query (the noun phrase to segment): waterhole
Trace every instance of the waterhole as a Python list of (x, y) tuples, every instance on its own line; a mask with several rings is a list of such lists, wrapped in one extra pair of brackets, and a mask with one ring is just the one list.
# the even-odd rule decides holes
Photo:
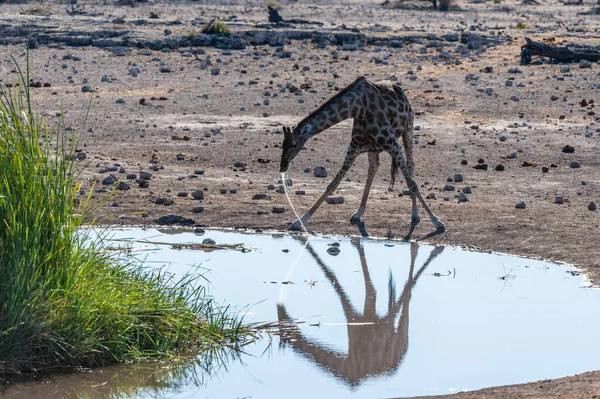
[[(120, 229), (111, 231), (110, 247), (145, 260), (148, 267), (163, 267), (173, 274), (200, 273), (213, 298), (243, 316), (246, 323), (269, 324), (261, 339), (243, 349), (243, 353), (221, 352), (194, 362), (163, 362), (108, 367), (7, 385), (0, 389), (6, 397), (23, 398), (71, 397), (268, 398), (392, 398), (423, 395), (436, 395), (559, 377), (600, 369), (599, 317), (600, 291), (583, 287), (582, 277), (572, 267), (518, 257), (465, 251), (456, 248), (360, 238), (296, 236), (209, 231), (200, 236), (188, 231), (161, 231), (154, 229)], [(192, 249), (173, 249), (172, 243), (198, 243), (208, 237), (220, 244), (243, 244), (244, 250), (225, 249), (208, 252)]]

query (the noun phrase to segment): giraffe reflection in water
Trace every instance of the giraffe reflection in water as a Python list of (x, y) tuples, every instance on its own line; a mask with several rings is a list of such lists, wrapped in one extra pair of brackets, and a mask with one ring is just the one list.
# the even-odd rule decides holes
[[(344, 354), (327, 347), (306, 336), (296, 327), (286, 329), (281, 338), (282, 345), (290, 347), (299, 353), (307, 357), (352, 387), (358, 386), (369, 377), (391, 373), (400, 366), (408, 348), (409, 316), (409, 305), (412, 291), (420, 277), (432, 261), (445, 250), (443, 246), (435, 247), (423, 265), (415, 272), (415, 264), (419, 247), (417, 243), (410, 243), (410, 268), (408, 277), (401, 294), (397, 299), (395, 282), (390, 270), (388, 282), (387, 315), (383, 316), (378, 315), (376, 310), (377, 294), (370, 275), (364, 250), (359, 238), (351, 240), (359, 254), (365, 286), (365, 299), (362, 314), (354, 309), (347, 294), (334, 273), (308, 243), (305, 248), (315, 260), (339, 297), (347, 321), (348, 353)], [(285, 305), (278, 304), (278, 318), (280, 323), (288, 322), (293, 319), (286, 311)], [(306, 238), (298, 238), (305, 243)]]

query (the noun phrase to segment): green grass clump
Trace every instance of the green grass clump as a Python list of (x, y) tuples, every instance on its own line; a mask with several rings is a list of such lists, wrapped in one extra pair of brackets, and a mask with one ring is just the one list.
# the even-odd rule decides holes
[(219, 21), (213, 20), (203, 27), (202, 32), (202, 33), (209, 34), (225, 35), (229, 35), (232, 33), (230, 28), (224, 23)]
[(63, 129), (50, 133), (45, 122), (31, 110), (28, 72), (12, 90), (0, 88), (0, 380), (11, 374), (32, 374), (75, 367), (87, 367), (134, 360), (151, 356), (174, 356), (199, 351), (214, 345), (236, 345), (247, 336), (238, 319), (233, 319), (207, 299), (202, 288), (190, 276), (178, 281), (161, 271), (150, 271), (138, 262), (125, 263), (107, 252), (101, 238), (89, 240), (89, 233), (81, 229), (85, 217), (90, 211), (90, 198), (79, 201), (77, 177), (71, 157), (73, 149)]

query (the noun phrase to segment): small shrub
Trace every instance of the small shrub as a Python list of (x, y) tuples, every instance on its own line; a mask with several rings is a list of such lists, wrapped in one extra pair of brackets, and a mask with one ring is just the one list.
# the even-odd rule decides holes
[(522, 29), (527, 29), (527, 25), (524, 23), (520, 21), (515, 25), (515, 29), (524, 30)]
[(224, 23), (219, 21), (213, 20), (212, 20), (202, 29), (202, 33), (209, 34), (225, 35), (229, 35), (232, 33), (230, 28)]
[(501, 0), (493, 0), (493, 4), (501, 4)]

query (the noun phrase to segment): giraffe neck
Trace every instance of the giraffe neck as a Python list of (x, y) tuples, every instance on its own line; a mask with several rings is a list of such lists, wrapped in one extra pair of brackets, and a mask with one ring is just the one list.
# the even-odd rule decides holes
[(296, 127), (296, 131), (301, 132), (305, 126), (310, 125), (310, 131), (308, 136), (302, 138), (306, 140), (318, 134), (344, 120), (356, 117), (363, 105), (361, 103), (362, 89), (360, 87), (365, 80), (365, 78), (360, 77), (352, 84), (332, 98), (300, 122)]

